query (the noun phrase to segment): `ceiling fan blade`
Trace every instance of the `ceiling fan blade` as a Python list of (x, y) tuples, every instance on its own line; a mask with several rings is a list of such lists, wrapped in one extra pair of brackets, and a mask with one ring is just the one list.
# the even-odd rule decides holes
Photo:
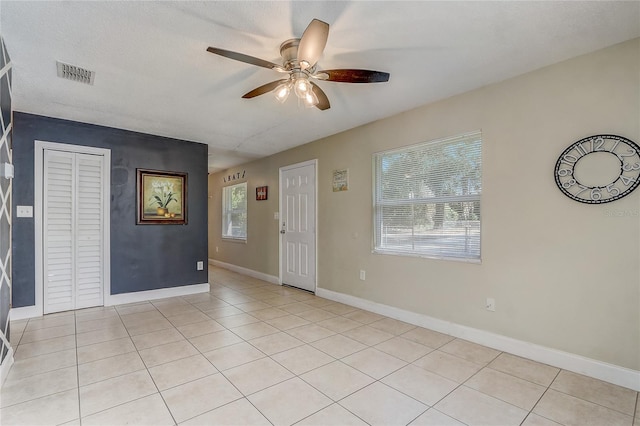
[(326, 23), (317, 19), (313, 19), (304, 32), (300, 40), (298, 48), (298, 61), (302, 70), (309, 68), (316, 64), (322, 54), (327, 42), (329, 30), (329, 24)]
[(325, 93), (319, 86), (312, 82), (310, 82), (312, 86), (312, 89), (314, 93), (318, 99), (318, 103), (316, 107), (321, 110), (326, 110), (330, 108), (330, 103)]
[(208, 47), (207, 50), (208, 52), (232, 59), (242, 62), (282, 72), (287, 72), (283, 67), (274, 63), (254, 57), (237, 52), (212, 47)]
[(338, 69), (334, 70), (322, 70), (321, 73), (329, 74), (326, 80), (335, 82), (354, 83), (371, 83), (386, 82), (389, 80), (390, 74), (385, 72), (356, 69)]
[(242, 98), (249, 99), (269, 92), (273, 90), (278, 86), (283, 83), (288, 81), (287, 79), (284, 79), (271, 82), (254, 89), (242, 96)]

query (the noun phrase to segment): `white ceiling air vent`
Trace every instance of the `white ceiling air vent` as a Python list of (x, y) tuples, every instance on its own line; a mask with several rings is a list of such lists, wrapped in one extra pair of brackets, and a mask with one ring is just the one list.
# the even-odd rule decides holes
[(95, 72), (76, 66), (56, 61), (57, 67), (57, 73), (58, 77), (86, 84), (93, 85), (94, 82)]

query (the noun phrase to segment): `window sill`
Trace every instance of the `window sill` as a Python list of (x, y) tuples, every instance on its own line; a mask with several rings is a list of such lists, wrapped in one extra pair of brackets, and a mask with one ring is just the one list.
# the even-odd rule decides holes
[(434, 260), (438, 260), (460, 262), (465, 263), (476, 264), (480, 265), (482, 263), (481, 259), (462, 258), (454, 257), (448, 257), (417, 253), (399, 251), (380, 249), (375, 249), (371, 251), (373, 254), (384, 255), (388, 255), (406, 257), (413, 257), (429, 259)]
[(239, 238), (227, 237), (223, 236), (222, 239), (222, 241), (227, 242), (238, 243), (245, 244), (247, 243), (247, 239), (245, 238)]

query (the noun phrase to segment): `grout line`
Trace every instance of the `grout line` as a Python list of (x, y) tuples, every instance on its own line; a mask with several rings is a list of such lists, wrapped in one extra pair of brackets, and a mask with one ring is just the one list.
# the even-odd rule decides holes
[[(553, 378), (546, 387), (545, 391), (542, 393), (536, 402), (531, 409), (529, 413), (525, 418), (523, 421), (528, 417), (532, 413), (540, 416), (546, 418), (546, 417), (539, 415), (541, 414), (534, 413), (535, 408), (537, 407), (540, 402), (544, 397), (551, 387), (553, 383), (557, 378), (562, 370), (558, 368), (558, 371)], [(555, 420), (549, 419), (547, 419), (553, 421)]]
[[(177, 425), (177, 422), (173, 414), (169, 408), (164, 397), (160, 391), (152, 375), (149, 370), (149, 368), (140, 354), (140, 352), (134, 342), (132, 337), (129, 332), (124, 322), (120, 313), (116, 310), (118, 317), (122, 323), (137, 354), (145, 368), (148, 375), (155, 387), (166, 408), (174, 423), (174, 425)], [(156, 310), (157, 308), (153, 305)]]

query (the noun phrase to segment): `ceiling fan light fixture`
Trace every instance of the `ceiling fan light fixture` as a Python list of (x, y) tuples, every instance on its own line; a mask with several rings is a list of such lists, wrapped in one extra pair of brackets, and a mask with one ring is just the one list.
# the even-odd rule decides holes
[(274, 91), (276, 99), (281, 103), (284, 103), (287, 99), (290, 93), (291, 89), (291, 83), (292, 82), (288, 81), (279, 85), (278, 85)]
[(318, 98), (315, 93), (311, 90), (309, 90), (304, 97), (303, 100), (304, 103), (307, 108), (311, 108), (316, 106), (319, 102)]
[(296, 94), (300, 99), (304, 99), (311, 90), (311, 84), (306, 76), (301, 76), (296, 78), (294, 84), (294, 89)]

